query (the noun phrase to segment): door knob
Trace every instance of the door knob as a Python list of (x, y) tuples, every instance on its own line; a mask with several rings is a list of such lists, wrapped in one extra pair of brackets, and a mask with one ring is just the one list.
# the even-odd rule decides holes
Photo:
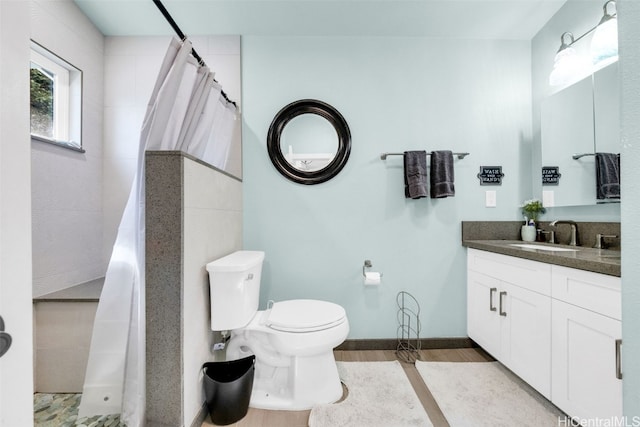
[(4, 322), (1, 316), (0, 317), (0, 357), (2, 357), (9, 349), (11, 345), (12, 341), (11, 335), (5, 332), (4, 331)]

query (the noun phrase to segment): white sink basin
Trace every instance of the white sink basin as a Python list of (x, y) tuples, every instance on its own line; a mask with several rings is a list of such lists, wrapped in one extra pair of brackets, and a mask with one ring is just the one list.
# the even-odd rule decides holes
[(575, 252), (579, 249), (574, 249), (557, 247), (541, 245), (529, 244), (512, 244), (509, 246), (513, 246), (528, 249), (532, 249), (544, 251), (555, 252)]

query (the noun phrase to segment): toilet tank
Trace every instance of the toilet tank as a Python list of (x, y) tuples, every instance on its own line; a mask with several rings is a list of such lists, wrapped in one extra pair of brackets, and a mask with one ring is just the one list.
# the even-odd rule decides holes
[(209, 275), (211, 312), (211, 330), (220, 331), (238, 329), (247, 325), (258, 310), (262, 264), (264, 259), (264, 251), (238, 251), (224, 257), (208, 263), (206, 267)]

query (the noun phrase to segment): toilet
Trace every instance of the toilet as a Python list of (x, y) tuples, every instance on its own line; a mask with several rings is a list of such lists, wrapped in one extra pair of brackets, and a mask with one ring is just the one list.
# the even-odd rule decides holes
[(211, 329), (215, 331), (231, 331), (231, 337), (226, 347), (227, 360), (239, 359), (253, 354), (256, 358), (254, 380), (250, 406), (255, 408), (279, 410), (305, 410), (319, 404), (334, 403), (342, 397), (343, 392), (332, 350), (345, 340), (349, 331), (349, 325), (344, 308), (331, 302), (307, 299), (290, 300), (270, 303), (266, 310), (258, 311), (261, 273), (264, 256), (263, 251), (239, 251), (207, 264), (210, 284), (211, 316)]

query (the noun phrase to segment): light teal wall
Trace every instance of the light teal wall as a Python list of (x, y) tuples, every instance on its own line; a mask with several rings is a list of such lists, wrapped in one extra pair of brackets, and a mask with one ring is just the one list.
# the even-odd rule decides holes
[[(466, 336), (466, 252), (461, 246), (461, 220), (519, 220), (518, 204), (531, 196), (531, 67), (529, 42), (369, 37), (243, 37), (242, 49), (243, 68), (244, 248), (266, 251), (260, 306), (264, 307), (268, 299), (315, 298), (337, 302), (345, 307), (351, 324), (350, 338), (396, 338), (396, 294), (403, 289), (412, 293), (421, 305), (423, 337)], [(338, 177), (317, 186), (305, 186), (288, 181), (271, 166), (266, 150), (266, 134), (272, 118), (286, 103), (305, 98), (316, 98), (335, 106), (348, 121), (353, 137), (351, 158)], [(403, 191), (402, 156), (390, 157), (384, 162), (378, 156), (383, 152), (400, 152), (413, 149), (467, 151), (472, 155), (455, 163), (456, 197), (447, 199), (406, 200)], [(502, 165), (506, 176), (501, 187), (481, 187), (476, 176), (480, 165)], [(362, 267), (364, 259), (372, 259), (374, 270), (383, 272), (383, 284), (378, 287), (363, 287)], [(498, 208), (484, 208), (485, 190), (497, 190)]]
[(622, 124), (621, 128), (622, 146), (622, 233), (624, 237), (622, 241), (622, 304), (623, 334), (622, 359), (623, 366), (624, 412), (631, 423), (640, 421), (640, 344), (640, 262), (640, 246), (638, 242), (640, 238), (640, 170), (637, 166), (640, 162), (640, 27), (640, 3), (636, 1), (624, 0), (618, 2), (619, 19), (620, 61), (622, 104)]

